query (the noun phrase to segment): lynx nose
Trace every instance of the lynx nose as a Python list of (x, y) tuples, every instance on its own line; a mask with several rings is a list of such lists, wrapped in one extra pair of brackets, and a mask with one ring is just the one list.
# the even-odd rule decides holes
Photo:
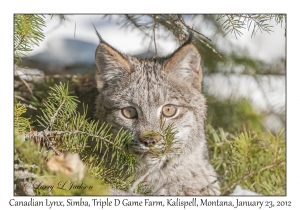
[(141, 141), (146, 145), (144, 146), (149, 146), (156, 143), (157, 141), (157, 139), (153, 138), (144, 138), (146, 139), (141, 139)]
[(146, 145), (144, 146), (149, 146), (154, 144), (160, 140), (161, 138), (161, 136), (148, 136), (146, 137), (147, 136), (140, 138), (140, 141), (144, 143)]

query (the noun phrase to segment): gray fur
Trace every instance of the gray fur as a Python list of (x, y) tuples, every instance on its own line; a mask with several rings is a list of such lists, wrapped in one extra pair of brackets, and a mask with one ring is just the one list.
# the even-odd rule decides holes
[[(206, 116), (206, 109), (205, 98), (201, 92), (202, 71), (200, 65), (200, 56), (196, 48), (190, 43), (186, 43), (171, 55), (167, 57), (157, 58), (140, 59), (120, 53), (103, 41), (99, 45), (96, 51), (95, 57), (98, 70), (96, 74), (99, 92), (96, 102), (96, 116), (100, 121), (110, 123), (115, 133), (122, 127), (132, 131), (134, 138), (130, 144), (130, 149), (134, 152), (139, 155), (146, 168), (145, 172), (152, 167), (158, 162), (158, 158), (154, 157), (146, 152), (150, 149), (139, 138), (143, 132), (150, 131), (160, 131), (161, 114), (161, 110), (164, 105), (171, 104), (178, 106), (177, 114), (173, 117), (169, 118), (165, 118), (166, 124), (173, 122), (178, 131), (177, 138), (179, 142), (174, 147), (180, 147), (180, 154), (170, 154), (171, 161), (164, 161), (147, 177), (146, 182), (151, 188), (153, 195), (220, 195), (218, 183), (212, 183), (217, 179), (217, 175), (209, 161), (204, 129), (204, 124)], [(138, 113), (138, 118), (132, 119), (126, 119), (122, 114), (120, 110), (129, 106), (135, 107)], [(157, 142), (154, 146), (160, 147), (163, 142)]]

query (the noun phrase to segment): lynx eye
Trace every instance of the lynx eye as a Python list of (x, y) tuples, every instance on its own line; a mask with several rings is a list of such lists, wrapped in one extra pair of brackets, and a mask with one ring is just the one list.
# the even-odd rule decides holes
[(130, 107), (126, 107), (121, 110), (122, 113), (124, 117), (129, 118), (127, 119), (132, 119), (137, 117), (137, 111), (134, 107), (128, 106)]
[(175, 115), (177, 111), (177, 107), (175, 105), (169, 104), (167, 105), (165, 105), (162, 109), (162, 114), (166, 117), (171, 117)]

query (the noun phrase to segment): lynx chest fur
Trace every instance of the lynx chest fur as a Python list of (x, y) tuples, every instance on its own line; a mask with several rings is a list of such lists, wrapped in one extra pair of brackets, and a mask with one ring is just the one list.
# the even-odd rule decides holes
[[(141, 59), (121, 53), (102, 40), (95, 53), (95, 58), (98, 71), (96, 77), (99, 94), (96, 100), (96, 117), (101, 121), (109, 123), (112, 127), (113, 132), (117, 132), (121, 127), (131, 131), (134, 137), (129, 146), (131, 151), (139, 157), (146, 170), (152, 170), (146, 178), (147, 185), (151, 187), (152, 195), (219, 195), (219, 184), (214, 182), (217, 176), (209, 161), (204, 130), (204, 126), (206, 111), (205, 99), (201, 92), (202, 71), (200, 65), (200, 55), (190, 39), (172, 54), (166, 57)], [(177, 153), (166, 154), (164, 158), (158, 158), (150, 153), (150, 148), (164, 147), (164, 139), (157, 135), (149, 135), (149, 132), (160, 132), (162, 122), (166, 125), (173, 124), (177, 130), (176, 141), (173, 146), (179, 149)]]

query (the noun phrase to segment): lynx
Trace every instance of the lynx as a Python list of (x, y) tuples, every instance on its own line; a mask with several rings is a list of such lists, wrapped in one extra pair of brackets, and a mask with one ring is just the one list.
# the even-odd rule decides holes
[(131, 151), (138, 156), (148, 170), (160, 160), (149, 153), (150, 147), (163, 147), (163, 139), (156, 135), (150, 136), (145, 133), (154, 132), (159, 132), (162, 120), (167, 124), (172, 124), (178, 129), (176, 146), (180, 148), (180, 154), (170, 154), (167, 159), (160, 161), (157, 167), (146, 178), (147, 185), (151, 187), (152, 195), (219, 195), (219, 184), (215, 181), (217, 175), (209, 161), (204, 128), (204, 124), (206, 117), (206, 110), (205, 97), (201, 94), (202, 71), (200, 64), (201, 59), (197, 49), (192, 43), (192, 36), (172, 54), (165, 57), (139, 58), (121, 53), (104, 41), (99, 34), (100, 43), (95, 52), (95, 60), (97, 68), (96, 77), (97, 87), (99, 91), (96, 101), (96, 111), (95, 115), (99, 120), (112, 125), (112, 130), (117, 132), (121, 127), (131, 131), (134, 137), (129, 146)]

